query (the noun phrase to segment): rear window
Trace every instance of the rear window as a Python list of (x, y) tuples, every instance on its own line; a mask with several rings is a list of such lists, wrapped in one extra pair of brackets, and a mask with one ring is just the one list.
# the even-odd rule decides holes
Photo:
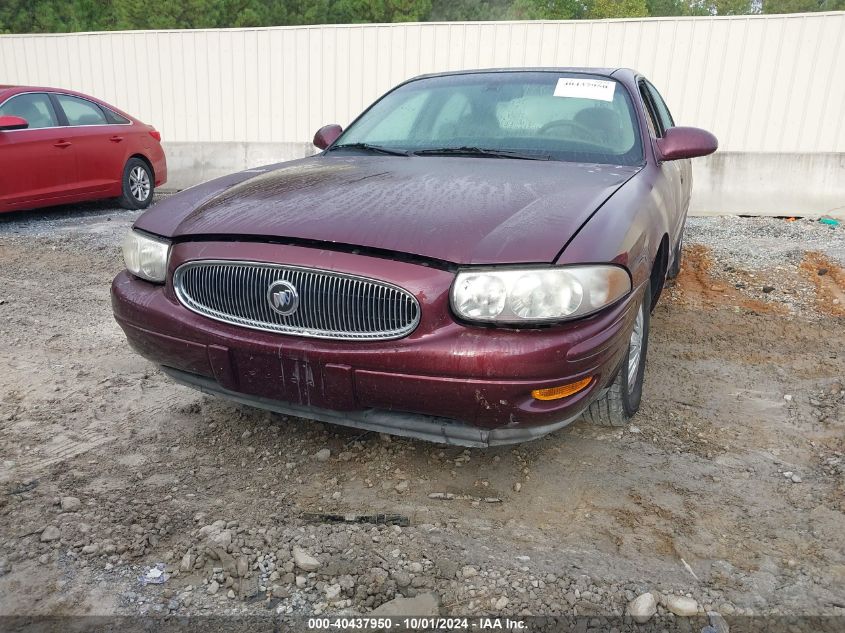
[(109, 123), (116, 124), (129, 124), (130, 120), (126, 118), (107, 108), (103, 108)]

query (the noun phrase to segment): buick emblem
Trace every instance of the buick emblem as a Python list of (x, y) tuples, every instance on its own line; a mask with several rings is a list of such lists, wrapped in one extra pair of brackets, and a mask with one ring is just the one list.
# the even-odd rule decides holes
[(267, 293), (268, 302), (272, 310), (283, 316), (288, 316), (294, 313), (298, 309), (299, 303), (299, 296), (297, 290), (290, 282), (283, 280), (279, 280), (272, 283), (269, 287)]

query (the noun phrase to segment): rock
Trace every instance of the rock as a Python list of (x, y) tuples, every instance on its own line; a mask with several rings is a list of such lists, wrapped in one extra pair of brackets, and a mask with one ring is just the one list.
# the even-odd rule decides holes
[(217, 581), (212, 581), (208, 586), (206, 590), (209, 595), (215, 595), (219, 590), (219, 585)]
[(237, 559), (236, 566), (236, 573), (239, 578), (245, 578), (248, 572), (249, 567), (249, 563), (246, 556), (242, 556)]
[(221, 530), (223, 531), (216, 532), (209, 535), (208, 542), (212, 547), (226, 550), (232, 541), (233, 535), (231, 530)]
[(296, 566), (304, 571), (316, 571), (320, 566), (320, 562), (301, 548), (295, 545), (292, 552), (294, 562)]
[(715, 633), (730, 633), (730, 629), (728, 624), (722, 616), (717, 612), (708, 610), (707, 615), (709, 622), (710, 628), (712, 628)]
[(304, 576), (298, 575), (295, 579), (295, 583), (297, 587), (301, 588), (305, 586), (307, 582), (307, 578)]
[(441, 577), (451, 580), (455, 578), (458, 570), (458, 563), (449, 558), (441, 558), (436, 560), (435, 565)]
[(793, 483), (800, 483), (802, 482), (802, 478), (798, 475), (797, 474), (793, 474), (790, 478)]
[(317, 461), (324, 462), (328, 461), (331, 455), (331, 451), (327, 448), (323, 448), (313, 455)]
[(62, 512), (76, 512), (81, 508), (82, 504), (80, 500), (77, 497), (67, 496), (61, 498), (60, 503), (61, 508)]
[(374, 617), (402, 617), (406, 616), (419, 617), (435, 617), (439, 615), (439, 599), (437, 595), (431, 592), (425, 592), (411, 598), (398, 597), (383, 604), (372, 611), (370, 615)]
[(694, 599), (683, 596), (663, 595), (661, 601), (664, 607), (675, 615), (686, 617), (695, 616), (698, 612), (698, 604)]
[(229, 590), (227, 593), (227, 598), (232, 599), (233, 599), (237, 596), (236, 595), (233, 589), (229, 589)]
[(195, 562), (195, 557), (192, 553), (188, 552), (182, 557), (180, 564), (180, 571), (185, 572), (189, 572), (193, 569)]
[(478, 570), (471, 566), (464, 566), (461, 571), (462, 578), (469, 578), (474, 577), (478, 575)]
[(237, 566), (234, 557), (222, 548), (209, 549), (209, 555), (213, 558), (215, 558), (220, 561), (220, 565), (223, 570), (231, 574), (237, 574)]
[(218, 533), (225, 528), (226, 522), (221, 520), (219, 520), (211, 524), (201, 527), (199, 531), (199, 536), (203, 538), (209, 537), (211, 535)]
[(409, 488), (409, 481), (407, 480), (402, 480), (394, 487), (395, 491), (399, 493), (403, 493), (407, 491)]
[(657, 601), (652, 593), (648, 592), (640, 595), (628, 604), (627, 610), (629, 615), (634, 619), (634, 621), (641, 624), (647, 622), (657, 611)]
[(502, 596), (493, 602), (493, 607), (496, 611), (500, 611), (507, 607), (509, 601), (506, 596)]
[(43, 530), (40, 537), (40, 542), (49, 542), (57, 540), (61, 537), (61, 532), (59, 528), (55, 526), (51, 525)]
[(93, 555), (99, 553), (99, 544), (94, 543), (84, 546), (81, 550), (83, 554), (88, 555)]
[(393, 572), (392, 577), (398, 587), (402, 588), (410, 586), (411, 580), (409, 574), (403, 570), (398, 570)]
[(326, 599), (330, 601), (337, 599), (341, 592), (341, 588), (339, 584), (334, 584), (325, 588)]

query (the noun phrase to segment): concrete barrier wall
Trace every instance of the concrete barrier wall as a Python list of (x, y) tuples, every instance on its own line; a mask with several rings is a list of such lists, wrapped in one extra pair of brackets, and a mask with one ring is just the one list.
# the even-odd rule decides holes
[(96, 95), (160, 128), (170, 153), (171, 187), (181, 187), (216, 174), (308, 154), (313, 131), (329, 121), (346, 125), (367, 105), (396, 83), (421, 73), (466, 68), (534, 66), (631, 66), (649, 76), (667, 99), (677, 123), (708, 128), (720, 138), (720, 155), (696, 163), (698, 180), (693, 207), (700, 211), (739, 212), (814, 213), (845, 205), (845, 188), (838, 156), (845, 152), (845, 12), (788, 15), (575, 21), (353, 25), (181, 31), (164, 31), (0, 36), (0, 82), (67, 87)]
[[(690, 209), (691, 215), (735, 214), (816, 217), (823, 215), (845, 219), (845, 153), (759, 153), (719, 151), (714, 155), (692, 161), (694, 186)], [(235, 171), (307, 156), (318, 151), (309, 143), (165, 143), (171, 179), (163, 190), (178, 190)]]

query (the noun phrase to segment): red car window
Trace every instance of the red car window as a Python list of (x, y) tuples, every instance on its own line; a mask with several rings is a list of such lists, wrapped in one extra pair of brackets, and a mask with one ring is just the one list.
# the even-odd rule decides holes
[(56, 94), (59, 103), (66, 116), (69, 126), (103, 125), (108, 124), (105, 115), (99, 106), (87, 100), (67, 95)]
[(58, 123), (56, 115), (48, 96), (44, 93), (26, 93), (11, 97), (0, 108), (0, 116), (17, 116), (27, 120), (29, 129), (56, 127)]

